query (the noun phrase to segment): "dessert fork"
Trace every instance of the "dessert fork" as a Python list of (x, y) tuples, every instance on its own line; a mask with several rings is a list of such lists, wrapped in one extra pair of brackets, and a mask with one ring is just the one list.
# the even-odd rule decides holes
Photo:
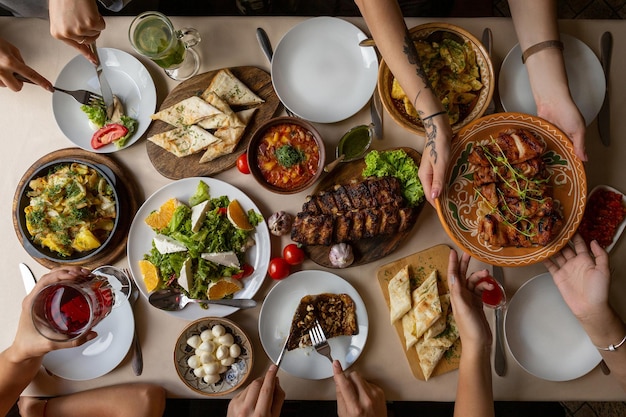
[(333, 359), (331, 355), (331, 349), (327, 341), (327, 339), (321, 326), (321, 325), (317, 319), (314, 325), (309, 331), (309, 335), (313, 346), (319, 354), (326, 356), (332, 363)]
[[(104, 102), (102, 96), (87, 90), (67, 90), (54, 86), (52, 87), (57, 91), (62, 92), (71, 96), (78, 102), (85, 105), (96, 105)], [(18, 74), (15, 74), (15, 77), (19, 80), (27, 83), (34, 84), (34, 82)]]

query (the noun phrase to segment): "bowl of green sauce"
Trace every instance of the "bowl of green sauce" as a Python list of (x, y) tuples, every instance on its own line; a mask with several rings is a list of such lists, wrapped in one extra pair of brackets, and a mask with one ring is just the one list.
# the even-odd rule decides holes
[(340, 158), (344, 154), (343, 162), (349, 162), (361, 158), (369, 148), (372, 142), (373, 132), (371, 125), (360, 125), (352, 128), (342, 136), (336, 148), (336, 158)]

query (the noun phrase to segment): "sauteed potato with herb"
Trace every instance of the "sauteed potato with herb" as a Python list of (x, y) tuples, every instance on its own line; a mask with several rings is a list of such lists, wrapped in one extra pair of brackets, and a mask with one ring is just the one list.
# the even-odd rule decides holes
[[(438, 42), (414, 41), (422, 67), (437, 95), (447, 111), (451, 125), (463, 119), (471, 111), (471, 107), (483, 85), (480, 79), (480, 74), (474, 50), (467, 42), (460, 43), (453, 39), (445, 38)], [(394, 77), (391, 94), (393, 99), (400, 101), (397, 105), (403, 108), (407, 115), (419, 120), (418, 115), (411, 102)]]
[(85, 252), (98, 248), (108, 237), (115, 225), (116, 209), (114, 192), (109, 183), (94, 169), (81, 163), (68, 163), (58, 167), (46, 175), (30, 181), (27, 195), (30, 199), (30, 204), (24, 208), (27, 228), (34, 243), (46, 247), (62, 256), (70, 256), (75, 252)]

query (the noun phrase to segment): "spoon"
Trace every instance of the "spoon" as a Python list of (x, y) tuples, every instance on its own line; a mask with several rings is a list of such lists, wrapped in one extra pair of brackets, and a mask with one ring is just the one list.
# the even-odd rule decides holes
[(325, 172), (330, 172), (341, 162), (345, 159), (345, 154), (341, 154), (338, 158), (333, 161), (325, 166), (324, 169)]
[(178, 311), (183, 309), (188, 303), (225, 305), (243, 309), (255, 307), (257, 303), (255, 300), (249, 299), (231, 299), (205, 300), (191, 299), (177, 289), (169, 288), (171, 289), (164, 289), (153, 292), (149, 297), (149, 302), (157, 308), (168, 311)]

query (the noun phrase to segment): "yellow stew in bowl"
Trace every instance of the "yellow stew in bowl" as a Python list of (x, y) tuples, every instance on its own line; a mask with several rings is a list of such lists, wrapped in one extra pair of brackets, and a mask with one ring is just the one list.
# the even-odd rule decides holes
[(275, 187), (287, 190), (295, 188), (307, 183), (317, 172), (320, 154), (316, 139), (310, 131), (298, 125), (291, 123), (284, 123), (269, 127), (260, 141), (257, 154), (257, 164), (265, 180)]

